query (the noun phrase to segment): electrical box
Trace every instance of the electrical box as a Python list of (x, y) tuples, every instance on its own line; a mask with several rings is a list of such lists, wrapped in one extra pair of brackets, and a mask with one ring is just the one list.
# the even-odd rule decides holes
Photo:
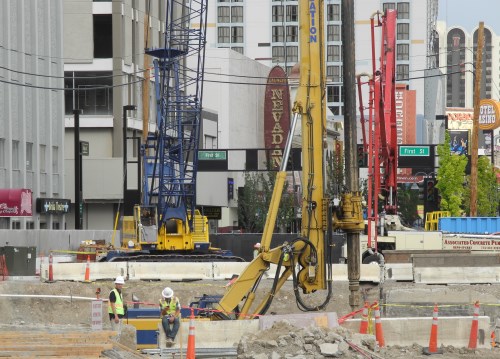
[(8, 271), (9, 276), (35, 276), (36, 272), (36, 247), (27, 247), (9, 246), (0, 247), (0, 255), (5, 255), (6, 263)]

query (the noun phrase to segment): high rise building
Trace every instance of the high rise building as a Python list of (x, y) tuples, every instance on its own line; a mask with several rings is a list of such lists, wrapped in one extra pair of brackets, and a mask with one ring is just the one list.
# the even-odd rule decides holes
[(64, 109), (63, 52), (63, 19), (62, 15), (63, 1), (59, 0), (37, 2), (26, 0), (6, 0), (0, 2), (0, 177), (0, 229), (58, 229), (64, 227), (64, 214), (68, 212), (69, 200), (65, 199), (64, 131), (63, 114)]

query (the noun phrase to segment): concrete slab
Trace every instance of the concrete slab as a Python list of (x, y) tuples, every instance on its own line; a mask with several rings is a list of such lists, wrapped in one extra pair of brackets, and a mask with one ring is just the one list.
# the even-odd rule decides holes
[(128, 276), (129, 280), (191, 280), (212, 279), (212, 262), (172, 262), (168, 263), (150, 262), (128, 262)]
[(263, 330), (271, 328), (274, 323), (282, 321), (286, 321), (295, 327), (302, 328), (310, 326), (315, 326), (332, 328), (338, 326), (338, 318), (337, 313), (333, 312), (309, 312), (311, 313), (297, 314), (278, 315), (262, 316), (259, 319), (259, 330)]
[[(382, 326), (384, 334), (384, 338), (387, 346), (397, 345), (404, 346), (409, 346), (415, 343), (424, 347), (429, 345), (430, 334), (432, 323), (432, 317), (419, 318), (382, 318)], [(438, 346), (444, 345), (458, 347), (467, 347), (469, 342), (470, 330), (472, 320), (472, 316), (468, 317), (442, 317), (438, 318)], [(478, 320), (478, 335), (477, 348), (490, 348), (489, 338), (490, 334), (490, 318), (486, 316), (480, 316)], [(353, 331), (359, 331), (360, 319), (352, 319), (344, 322), (341, 326), (345, 327)]]
[[(120, 275), (127, 276), (127, 262), (107, 262), (103, 263), (91, 262), (89, 265), (90, 281), (101, 280), (110, 280), (115, 278)], [(84, 281), (85, 279), (86, 262), (81, 263), (53, 263), (53, 281)], [(40, 272), (40, 281), (49, 281), (49, 264), (43, 263), (42, 262)]]
[[(237, 320), (221, 321), (199, 320), (195, 320), (194, 324), (195, 328), (195, 338), (196, 348), (235, 348), (243, 335), (249, 333), (255, 333), (259, 331), (259, 320)], [(182, 321), (175, 343), (171, 348), (186, 348), (189, 334), (189, 318)], [(166, 348), (166, 337), (160, 322), (159, 327), (159, 348), (162, 349)]]
[(386, 264), (386, 280), (405, 281), (413, 281), (413, 267), (411, 263), (393, 263), (389, 264)]
[(414, 283), (435, 284), (468, 284), (491, 283), (500, 283), (500, 267), (414, 267)]

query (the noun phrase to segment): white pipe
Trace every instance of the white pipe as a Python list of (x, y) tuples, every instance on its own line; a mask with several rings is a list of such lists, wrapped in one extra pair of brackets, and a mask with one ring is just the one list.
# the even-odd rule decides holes
[[(14, 294), (0, 294), (0, 297), (25, 298), (53, 298), (77, 300), (98, 300), (94, 297), (87, 297), (73, 296), (51, 295), (36, 295)], [(105, 302), (109, 300), (107, 299), (99, 299)]]

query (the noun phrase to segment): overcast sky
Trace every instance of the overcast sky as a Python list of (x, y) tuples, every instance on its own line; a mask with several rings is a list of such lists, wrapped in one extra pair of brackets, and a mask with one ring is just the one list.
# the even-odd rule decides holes
[(500, 35), (500, 0), (439, 0), (438, 20), (446, 21), (448, 27), (458, 25), (466, 29), (469, 33), (478, 26), (480, 21), (483, 21), (485, 26), (492, 28), (496, 35)]

